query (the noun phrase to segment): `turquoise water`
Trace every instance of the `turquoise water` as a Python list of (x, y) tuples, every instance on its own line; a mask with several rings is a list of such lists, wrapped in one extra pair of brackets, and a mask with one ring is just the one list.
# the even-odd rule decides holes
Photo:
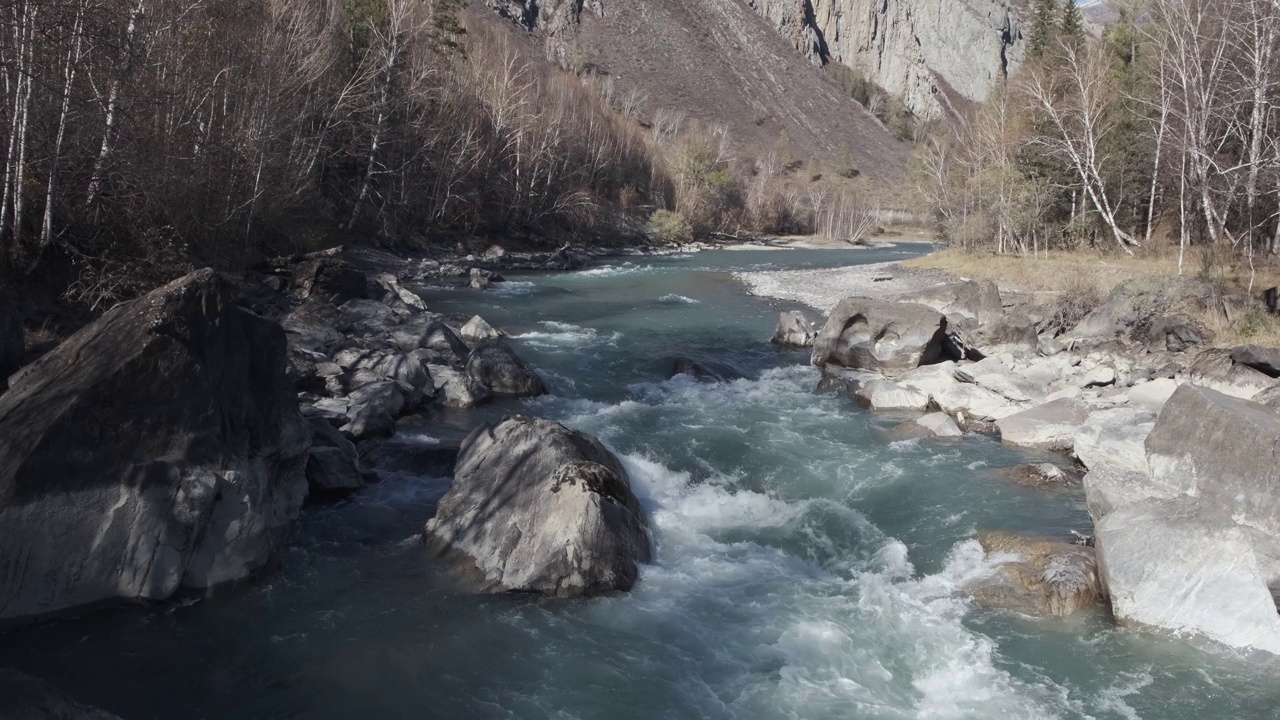
[[(869, 251), (706, 252), (695, 256), (622, 260), (585, 272), (514, 277), (497, 291), (429, 290), (423, 294), (433, 310), (481, 315), (511, 334), (514, 347), (545, 374), (554, 395), (469, 411), (435, 411), (399, 441), (408, 464), (415, 450), (455, 441), (477, 422), (517, 412), (551, 417), (601, 437), (622, 457), (651, 522), (657, 554), (631, 594), (577, 601), (463, 594), (439, 577), (415, 537), (450, 480), (398, 472), (340, 505), (307, 510), (276, 574), (240, 592), (154, 611), (115, 609), (0, 636), (0, 662), (41, 676), (125, 718), (637, 718), (905, 718), (1143, 718), (1150, 720), (1273, 718), (1280, 703), (1280, 670), (1186, 643), (1115, 629), (1101, 616), (1039, 621), (975, 608), (957, 587), (984, 568), (976, 530), (1000, 529), (1057, 535), (1090, 528), (1080, 494), (1045, 494), (1003, 482), (994, 470), (1033, 458), (978, 436), (954, 443), (890, 442), (887, 430), (906, 416), (874, 416), (842, 398), (812, 393), (818, 377), (804, 355), (768, 345), (779, 306), (747, 295), (728, 273), (735, 269), (818, 267), (896, 259), (911, 249)], [(710, 386), (668, 374), (679, 356), (694, 358), (732, 379)]]

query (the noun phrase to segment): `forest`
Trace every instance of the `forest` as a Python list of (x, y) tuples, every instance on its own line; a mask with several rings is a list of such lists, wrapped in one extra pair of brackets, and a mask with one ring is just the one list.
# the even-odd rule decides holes
[(1154, 244), (1176, 248), (1180, 273), (1192, 248), (1202, 263), (1235, 264), (1249, 269), (1280, 252), (1280, 115), (1276, 115), (1280, 76), (1280, 4), (1270, 0), (1130, 0), (1118, 6), (1119, 19), (1093, 38), (1075, 4), (1059, 0), (1034, 0), (1024, 65), (984, 104), (928, 137), (917, 150), (912, 174), (944, 237), (955, 247), (1025, 255), (1084, 248), (1105, 249), (1128, 255)]

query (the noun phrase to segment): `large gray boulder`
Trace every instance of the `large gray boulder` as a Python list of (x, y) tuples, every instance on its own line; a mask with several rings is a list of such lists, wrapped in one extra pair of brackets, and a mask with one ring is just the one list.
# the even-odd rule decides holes
[(990, 281), (965, 281), (957, 283), (942, 285), (902, 295), (898, 299), (902, 301), (927, 306), (947, 316), (954, 316), (973, 319), (982, 325), (994, 321), (1003, 315), (1003, 306), (999, 289), (995, 283)]
[(829, 364), (855, 369), (875, 370), (887, 375), (900, 374), (939, 360), (946, 324), (945, 316), (935, 310), (918, 304), (885, 302), (868, 298), (852, 297), (841, 301), (832, 310), (826, 323), (815, 340), (812, 363), (820, 367)]
[(14, 670), (0, 669), (0, 720), (120, 720), (116, 716), (99, 709), (79, 703), (58, 688), (47, 682)]
[(40, 614), (116, 598), (160, 600), (171, 596), (180, 587), (203, 588), (247, 577), (267, 565), (276, 550), (279, 527), (296, 516), (307, 492), (304, 469), (310, 437), (285, 374), (286, 338), (280, 326), (236, 307), (227, 284), (211, 270), (202, 270), (172, 282), (135, 301), (118, 305), (28, 368), (0, 400), (0, 576), (0, 618)]
[(481, 316), (477, 315), (471, 318), (460, 330), (460, 335), (463, 340), (469, 343), (478, 343), (484, 340), (502, 337), (501, 334), (496, 330), (485, 320)]
[(364, 485), (358, 453), (354, 445), (325, 419), (313, 416), (307, 420), (312, 433), (312, 444), (307, 456), (306, 475), (312, 494), (343, 494), (359, 489)]
[(25, 351), (23, 328), (21, 318), (5, 293), (0, 291), (0, 393), (7, 389), (7, 378), (21, 367)]
[(930, 401), (929, 394), (909, 385), (899, 384), (887, 379), (875, 379), (861, 384), (856, 393), (856, 397), (866, 406), (873, 410), (894, 411), (914, 410), (919, 411), (926, 409)]
[(1258, 371), (1274, 379), (1280, 377), (1280, 350), (1256, 345), (1248, 345), (1234, 348), (1230, 355), (1232, 361), (1237, 364), (1246, 366)]
[(1018, 447), (1056, 451), (1071, 450), (1076, 432), (1089, 416), (1088, 407), (1080, 401), (1067, 398), (1062, 398), (995, 420), (1004, 444)]
[(1239, 398), (1251, 398), (1275, 384), (1275, 379), (1261, 371), (1247, 365), (1235, 362), (1232, 357), (1232, 351), (1223, 349), (1213, 349), (1204, 351), (1198, 355), (1188, 371), (1188, 379), (1190, 383), (1208, 388)]
[(1170, 398), (1146, 441), (1146, 450), (1152, 478), (1156, 483), (1197, 497), (1199, 501), (1242, 523), (1280, 537), (1280, 414), (1265, 406), (1195, 385), (1182, 385)]
[(1263, 650), (1280, 655), (1280, 615), (1267, 584), (1270, 579), (1259, 561), (1250, 529), (1234, 523), (1230, 516), (1188, 495), (1167, 499), (1149, 498), (1113, 510), (1096, 523), (1095, 538), (1099, 566), (1110, 597), (1113, 614), (1120, 624), (1203, 636), (1235, 648)]
[(1149, 473), (1145, 443), (1154, 426), (1151, 416), (1146, 412), (1126, 407), (1095, 412), (1078, 428), (1073, 437), (1073, 452), (1086, 468), (1092, 469), (1106, 466), (1141, 473)]
[(509, 345), (500, 339), (487, 339), (476, 345), (466, 363), (465, 374), (475, 385), (487, 389), (495, 395), (522, 397), (528, 397), (546, 394), (546, 386), (536, 372), (519, 358)]
[(1253, 396), (1252, 401), (1266, 406), (1276, 410), (1280, 410), (1280, 382), (1275, 385)]
[(782, 312), (779, 321), (771, 340), (772, 343), (785, 347), (800, 348), (812, 346), (816, 335), (812, 324), (802, 312), (798, 311)]
[(452, 488), (440, 501), (436, 516), (425, 525), (424, 537), (433, 551), (459, 562), (482, 591), (512, 590), (558, 596), (588, 595), (631, 588), (637, 578), (637, 564), (651, 560), (645, 518), (622, 465), (597, 439), (547, 420), (515, 416), (493, 426), (480, 426), (462, 444)]

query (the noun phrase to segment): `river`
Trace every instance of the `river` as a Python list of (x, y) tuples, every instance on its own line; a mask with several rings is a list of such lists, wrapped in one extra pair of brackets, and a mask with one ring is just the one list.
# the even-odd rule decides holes
[[(1033, 619), (976, 608), (957, 588), (984, 567), (974, 532), (986, 528), (1056, 535), (1091, 529), (1080, 492), (1039, 492), (1001, 480), (996, 469), (1042, 457), (1009, 449), (983, 436), (950, 443), (889, 440), (888, 430), (905, 416), (872, 415), (845, 398), (813, 393), (818, 377), (804, 353), (776, 349), (767, 343), (782, 305), (749, 296), (729, 272), (763, 268), (824, 267), (896, 259), (919, 251), (905, 246), (878, 250), (712, 251), (691, 256), (621, 259), (581, 272), (516, 276), (493, 291), (427, 289), (422, 293), (433, 311), (479, 314), (510, 333), (516, 350), (545, 374), (553, 395), (466, 411), (434, 411), (398, 439), (404, 455), (458, 440), (474, 424), (514, 413), (548, 416), (599, 437), (621, 456), (650, 519), (656, 555), (630, 594), (584, 600), (468, 595), (438, 575), (416, 537), (450, 480), (413, 473), (384, 473), (382, 482), (339, 504), (306, 509), (276, 572), (244, 590), (160, 609), (116, 608), (0, 635), (0, 662), (52, 681), (77, 697), (133, 720), (148, 718), (753, 719), (1096, 718), (1187, 720), (1274, 718), (1280, 701), (1276, 670), (1176, 640), (1114, 628), (1100, 613), (1064, 620)], [(669, 374), (679, 356), (693, 358), (732, 379), (722, 385)]]

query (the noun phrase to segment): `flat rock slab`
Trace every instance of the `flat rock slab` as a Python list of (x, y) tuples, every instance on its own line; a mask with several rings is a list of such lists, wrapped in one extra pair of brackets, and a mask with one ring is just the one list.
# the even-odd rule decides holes
[(996, 420), (1004, 444), (1018, 447), (1057, 451), (1070, 450), (1073, 445), (1075, 432), (1089, 417), (1089, 407), (1079, 400), (1063, 398)]

